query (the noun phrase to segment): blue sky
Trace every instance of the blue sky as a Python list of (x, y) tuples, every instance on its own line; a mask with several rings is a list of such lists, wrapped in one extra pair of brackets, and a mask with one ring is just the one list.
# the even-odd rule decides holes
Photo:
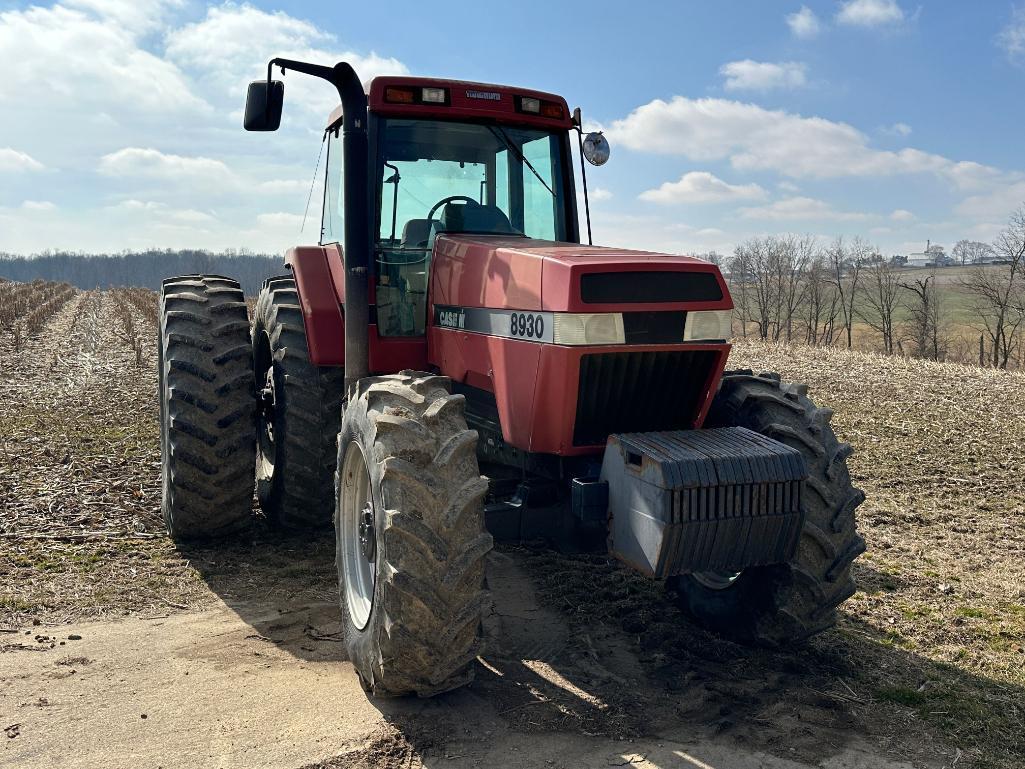
[(1025, 1), (909, 2), (902, 0), (563, 3), (520, 1), (512, 13), (464, 2), (265, 2), (212, 4), (178, 0), (72, 0), (35, 4), (0, 1), (0, 43), (5, 71), (0, 96), (0, 250), (30, 252), (48, 248), (111, 250), (151, 246), (241, 248), (275, 252), (316, 238), (319, 209), (299, 232), (324, 118), (332, 105), (332, 90), (320, 82), (286, 78), (286, 120), (278, 135), (244, 134), (239, 125), (246, 81), (259, 77), (269, 56), (288, 55), (322, 61), (351, 60), (363, 77), (401, 72), (522, 85), (561, 93), (609, 136), (613, 151), (608, 166), (590, 171), (597, 241), (681, 253), (726, 252), (746, 237), (774, 232), (861, 235), (889, 254), (923, 249), (926, 238), (949, 247), (960, 238), (990, 240), (1013, 209), (1025, 203)]

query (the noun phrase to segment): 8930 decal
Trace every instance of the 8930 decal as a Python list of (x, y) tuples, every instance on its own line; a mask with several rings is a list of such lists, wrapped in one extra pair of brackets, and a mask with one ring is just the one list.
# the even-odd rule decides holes
[(544, 316), (540, 314), (528, 313), (520, 313), (514, 312), (510, 314), (510, 334), (514, 337), (530, 339), (540, 339), (544, 338), (545, 326)]
[(543, 311), (521, 311), (490, 308), (459, 307), (443, 305), (434, 305), (434, 322), (436, 326), (443, 329), (482, 334), (525, 341), (553, 343), (554, 339), (554, 322), (552, 313)]

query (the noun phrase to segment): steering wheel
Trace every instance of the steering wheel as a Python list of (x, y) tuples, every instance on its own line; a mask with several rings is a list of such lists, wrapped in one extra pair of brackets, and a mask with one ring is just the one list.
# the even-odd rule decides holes
[(434, 215), (437, 210), (448, 203), (460, 200), (466, 202), (467, 204), (480, 205), (478, 201), (464, 195), (451, 195), (439, 201), (431, 208), (427, 218), (428, 222), (434, 219)]

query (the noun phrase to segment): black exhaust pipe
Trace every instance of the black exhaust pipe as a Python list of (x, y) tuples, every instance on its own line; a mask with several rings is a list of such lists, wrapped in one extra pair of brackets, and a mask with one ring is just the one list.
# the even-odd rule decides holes
[(275, 57), (268, 63), (268, 84), (271, 79), (271, 68), (276, 65), (284, 71), (292, 70), (324, 79), (332, 83), (338, 91), (343, 110), (342, 137), (344, 172), (343, 189), (343, 203), (345, 210), (343, 226), (343, 251), (345, 282), (344, 312), (345, 332), (344, 366), (346, 392), (351, 394), (356, 383), (369, 374), (369, 285), (370, 267), (369, 157), (367, 128), (368, 116), (367, 98), (360, 81), (351, 65), (342, 61), (331, 67)]

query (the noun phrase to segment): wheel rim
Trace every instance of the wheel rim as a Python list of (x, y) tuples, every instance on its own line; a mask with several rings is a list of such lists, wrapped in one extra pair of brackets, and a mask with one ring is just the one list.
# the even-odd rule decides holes
[(373, 605), (376, 577), (377, 542), (376, 537), (376, 511), (368, 469), (362, 449), (357, 441), (352, 441), (347, 447), (343, 463), (340, 496), (341, 547), (345, 597), (350, 619), (357, 630), (362, 630), (367, 626)]
[(742, 572), (732, 572), (706, 571), (704, 572), (695, 572), (691, 575), (694, 580), (705, 587), (714, 590), (724, 590), (732, 587), (740, 576)]

